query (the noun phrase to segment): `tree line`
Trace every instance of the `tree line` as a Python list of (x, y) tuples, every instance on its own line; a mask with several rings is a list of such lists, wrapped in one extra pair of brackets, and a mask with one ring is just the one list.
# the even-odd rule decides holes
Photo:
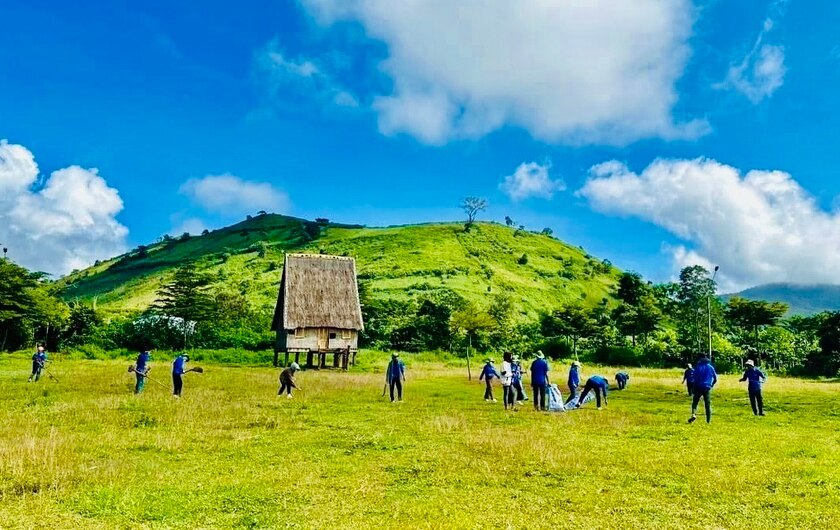
[(373, 299), (364, 284), (360, 285), (366, 328), (363, 339), (368, 346), (414, 351), (441, 349), (461, 353), (470, 346), (483, 351), (511, 350), (525, 353), (539, 348), (552, 358), (580, 358), (599, 363), (656, 366), (675, 366), (694, 361), (700, 353), (711, 353), (716, 364), (723, 370), (739, 369), (748, 357), (772, 369), (792, 373), (835, 376), (840, 368), (840, 312), (825, 312), (809, 316), (787, 316), (788, 305), (777, 302), (756, 301), (735, 297), (725, 301), (716, 296), (716, 284), (708, 271), (700, 265), (682, 269), (678, 281), (655, 284), (644, 280), (638, 273), (626, 272), (621, 275), (610, 300), (604, 299), (595, 305), (569, 304), (544, 312), (536, 322), (521, 322), (514, 318), (517, 310), (512, 296), (506, 292), (488, 295), (484, 304), (468, 301), (453, 291), (444, 288), (433, 290), (414, 299)]
[[(610, 364), (673, 366), (694, 360), (699, 353), (711, 351), (716, 364), (723, 369), (737, 369), (748, 357), (772, 369), (796, 373), (835, 376), (840, 368), (840, 311), (830, 311), (808, 316), (787, 316), (787, 304), (731, 298), (725, 302), (716, 296), (716, 283), (704, 267), (684, 267), (678, 281), (655, 284), (630, 271), (621, 275), (611, 297), (591, 306), (569, 304), (547, 310), (534, 321), (521, 321), (513, 294), (505, 292), (490, 294), (482, 302), (470, 301), (448, 288), (431, 289), (411, 299), (377, 299), (364, 281), (359, 286), (366, 329), (362, 336), (362, 345), (408, 351), (446, 350), (461, 354), (470, 346), (479, 351), (510, 350), (525, 353), (540, 349), (553, 358), (578, 358)], [(211, 288), (211, 277), (190, 264), (183, 265), (158, 289), (155, 303), (146, 311), (117, 315), (101, 312), (94, 301), (64, 301), (56, 285), (43, 273), (32, 272), (4, 258), (0, 262), (0, 351), (16, 350), (43, 341), (51, 351), (71, 346), (92, 345), (105, 349), (150, 347), (172, 349), (189, 347), (263, 350), (273, 347), (272, 308), (254, 306), (243, 292), (231, 287)]]
[(187, 264), (177, 269), (169, 281), (158, 289), (154, 304), (146, 310), (119, 315), (97, 309), (96, 300), (62, 300), (56, 283), (42, 273), (32, 272), (4, 258), (0, 263), (0, 351), (16, 350), (42, 342), (52, 351), (73, 347), (92, 346), (108, 350), (150, 347), (164, 349), (203, 348), (212, 349), (235, 348), (263, 350), (273, 347), (274, 338), (270, 328), (272, 313), (268, 308), (255, 307), (242, 292), (233, 288), (212, 289), (210, 276), (197, 270), (194, 264)]

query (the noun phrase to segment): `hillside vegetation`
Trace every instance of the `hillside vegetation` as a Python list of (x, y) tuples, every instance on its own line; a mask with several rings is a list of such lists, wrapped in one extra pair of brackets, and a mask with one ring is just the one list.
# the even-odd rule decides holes
[(448, 289), (481, 306), (486, 306), (490, 294), (504, 291), (510, 294), (520, 319), (535, 319), (539, 313), (574, 301), (590, 307), (610, 296), (620, 272), (607, 262), (599, 261), (582, 250), (548, 236), (491, 223), (477, 223), (468, 233), (460, 223), (446, 223), (374, 228), (313, 222), (280, 215), (266, 214), (199, 236), (166, 237), (161, 241), (72, 274), (60, 281), (63, 296), (69, 300), (95, 301), (98, 308), (107, 312), (122, 313), (146, 309), (154, 302), (158, 288), (169, 279), (176, 268), (186, 262), (194, 261), (200, 271), (211, 275), (214, 287), (235, 290), (246, 295), (256, 307), (270, 309), (274, 307), (285, 252), (309, 252), (352, 256), (356, 258), (359, 277), (374, 299), (405, 299), (425, 292)]

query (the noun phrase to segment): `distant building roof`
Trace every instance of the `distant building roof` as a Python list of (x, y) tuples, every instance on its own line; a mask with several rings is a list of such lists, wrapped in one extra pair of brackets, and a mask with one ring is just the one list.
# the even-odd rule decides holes
[(304, 328), (330, 328), (364, 330), (358, 291), (354, 258), (312, 254), (286, 254), (278, 299), (272, 326), (273, 330)]

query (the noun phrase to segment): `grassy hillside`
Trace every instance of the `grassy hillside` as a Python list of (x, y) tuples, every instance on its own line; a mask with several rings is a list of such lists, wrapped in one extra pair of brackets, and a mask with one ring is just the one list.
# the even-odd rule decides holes
[(178, 265), (194, 260), (200, 269), (211, 275), (217, 288), (235, 289), (245, 294), (259, 307), (274, 308), (284, 252), (314, 252), (352, 256), (356, 258), (360, 280), (368, 283), (372, 296), (379, 298), (404, 298), (443, 288), (451, 289), (470, 300), (487, 306), (491, 294), (504, 291), (511, 294), (522, 318), (535, 317), (539, 311), (571, 301), (592, 305), (609, 296), (620, 271), (576, 248), (545, 235), (530, 233), (491, 223), (480, 223), (467, 233), (459, 223), (446, 223), (377, 228), (317, 223), (269, 213), (204, 235), (166, 240), (74, 273), (61, 280), (65, 298), (95, 301), (105, 311), (121, 312), (145, 309), (154, 301), (157, 289), (166, 282)]
[(738, 296), (751, 300), (760, 300), (784, 302), (790, 306), (789, 314), (808, 315), (826, 311), (840, 311), (840, 285), (801, 285), (785, 283), (777, 283), (757, 286), (727, 297)]

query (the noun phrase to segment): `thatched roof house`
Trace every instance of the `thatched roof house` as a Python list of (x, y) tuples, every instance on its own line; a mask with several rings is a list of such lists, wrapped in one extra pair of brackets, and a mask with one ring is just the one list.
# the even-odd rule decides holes
[[(312, 352), (355, 352), (358, 344), (358, 333), (364, 329), (358, 290), (354, 258), (311, 254), (287, 254), (285, 260), (272, 327), (277, 333), (277, 351), (292, 352), (298, 354), (309, 351), (308, 363), (311, 364)], [(325, 356), (321, 355), (322, 366)]]

